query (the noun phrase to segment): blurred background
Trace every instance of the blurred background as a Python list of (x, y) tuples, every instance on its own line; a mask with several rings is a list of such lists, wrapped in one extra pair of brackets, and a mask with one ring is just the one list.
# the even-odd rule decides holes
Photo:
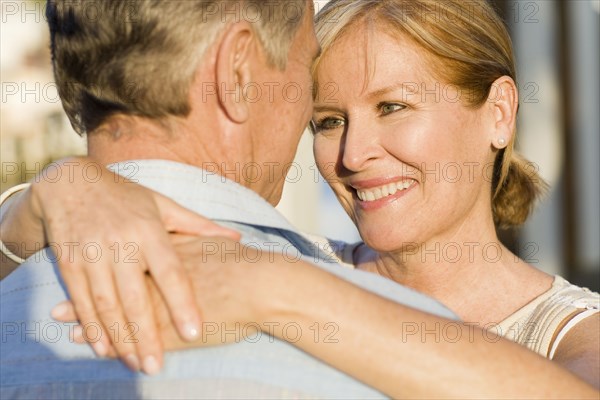
[[(518, 84), (521, 96), (518, 131), (518, 149), (539, 168), (539, 172), (550, 184), (551, 190), (530, 221), (519, 230), (501, 232), (502, 239), (508, 247), (528, 262), (547, 272), (562, 275), (574, 283), (596, 290), (600, 289), (600, 134), (600, 0), (492, 0), (509, 27), (514, 42), (518, 65)], [(74, 133), (62, 109), (51, 72), (47, 27), (44, 14), (45, 2), (0, 0), (0, 70), (1, 88), (0, 125), (1, 191), (32, 178), (50, 161), (70, 155), (85, 153), (85, 140)], [(317, 171), (312, 154), (312, 137), (306, 132), (302, 139), (294, 165), (291, 169), (282, 201), (278, 208), (302, 231), (348, 241), (360, 240), (356, 230)], [(315, 1), (317, 11), (328, 1)]]

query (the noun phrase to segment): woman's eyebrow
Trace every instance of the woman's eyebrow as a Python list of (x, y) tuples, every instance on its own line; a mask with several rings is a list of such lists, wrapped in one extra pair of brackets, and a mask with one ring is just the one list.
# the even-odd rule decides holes
[(408, 82), (400, 81), (390, 85), (386, 86), (382, 88), (373, 90), (369, 92), (365, 95), (368, 99), (379, 97), (386, 94), (400, 89), (408, 93), (413, 94), (419, 94), (419, 85), (415, 82)]
[(333, 112), (343, 112), (343, 110), (341, 108), (330, 105), (315, 105), (313, 109), (314, 112), (324, 112), (328, 111)]

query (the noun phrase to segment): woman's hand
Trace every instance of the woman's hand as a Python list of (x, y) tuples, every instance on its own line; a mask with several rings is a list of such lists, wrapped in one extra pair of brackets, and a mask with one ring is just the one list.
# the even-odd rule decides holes
[[(51, 164), (41, 175), (42, 179), (33, 184), (24, 196), (30, 203), (28, 208), (43, 226), (47, 243), (53, 250), (77, 315), (86, 332), (98, 331), (99, 339), (92, 344), (97, 354), (108, 355), (114, 352), (133, 370), (144, 369), (148, 374), (158, 371), (162, 362), (162, 348), (145, 279), (149, 274), (162, 295), (179, 334), (186, 340), (195, 340), (199, 333), (201, 319), (193, 297), (192, 288), (182, 265), (169, 239), (169, 232), (229, 237), (233, 240), (239, 240), (239, 233), (220, 226), (180, 206), (166, 197), (127, 180), (86, 158), (74, 158)], [(121, 338), (129, 336), (131, 340), (112, 340), (108, 337)], [(86, 179), (90, 171), (94, 171), (94, 180)], [(53, 311), (53, 316), (62, 313), (59, 307)], [(59, 177), (51, 180), (42, 177)]]
[[(170, 350), (194, 347), (215, 345), (244, 340), (245, 337), (267, 328), (263, 322), (267, 315), (266, 308), (277, 302), (277, 295), (273, 292), (280, 287), (285, 278), (269, 266), (283, 262), (281, 256), (264, 252), (252, 247), (246, 247), (238, 242), (222, 237), (214, 237), (210, 238), (184, 235), (171, 235), (173, 245), (191, 283), (196, 301), (202, 311), (203, 318), (201, 332), (194, 342), (184, 342), (177, 334), (170, 318), (164, 301), (154, 281), (148, 278), (147, 283), (160, 330), (160, 334), (164, 347)], [(60, 304), (61, 313), (52, 314), (56, 319), (63, 322), (72, 322), (78, 319), (71, 301), (67, 301)], [(95, 338), (83, 337), (81, 326), (73, 330), (75, 343), (84, 343)]]

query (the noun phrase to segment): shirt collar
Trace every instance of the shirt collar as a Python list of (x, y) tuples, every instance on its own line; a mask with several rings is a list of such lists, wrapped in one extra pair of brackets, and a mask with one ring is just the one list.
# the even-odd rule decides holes
[(187, 208), (213, 220), (227, 221), (295, 231), (297, 230), (269, 203), (255, 192), (214, 172), (208, 171), (197, 167), (168, 160), (131, 160), (111, 164), (106, 166), (112, 171), (168, 197)]

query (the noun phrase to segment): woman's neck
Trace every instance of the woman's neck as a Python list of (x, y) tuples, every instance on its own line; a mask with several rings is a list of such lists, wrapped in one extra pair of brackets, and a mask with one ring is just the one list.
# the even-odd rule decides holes
[(462, 320), (482, 325), (499, 322), (551, 287), (552, 277), (528, 265), (507, 249), (498, 239), (492, 224), (492, 229), (468, 232), (465, 228), (462, 235), (452, 234), (446, 237), (437, 237), (419, 245), (415, 244), (395, 252), (377, 253), (365, 247), (357, 251), (356, 263), (358, 268), (373, 272), (429, 295), (443, 303), (455, 312)]

